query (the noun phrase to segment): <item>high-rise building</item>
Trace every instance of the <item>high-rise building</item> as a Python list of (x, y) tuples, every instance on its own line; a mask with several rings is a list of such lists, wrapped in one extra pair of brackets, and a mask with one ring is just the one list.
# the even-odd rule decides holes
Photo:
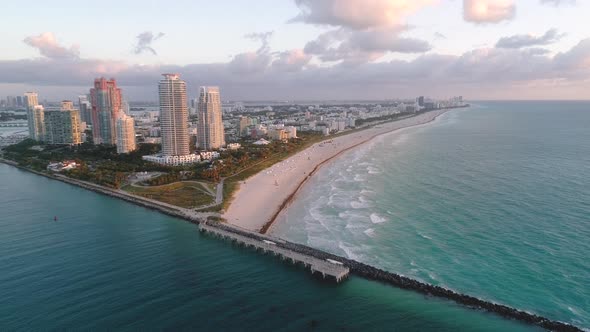
[(424, 102), (425, 100), (424, 96), (420, 96), (419, 98), (418, 96), (417, 102), (418, 100), (418, 104), (421, 108), (422, 107), (424, 106)]
[(188, 114), (186, 84), (177, 74), (163, 74), (164, 78), (159, 83), (159, 95), (160, 115), (162, 148), (162, 154), (165, 156), (180, 156), (189, 155)]
[(222, 119), (222, 114), (220, 93), (218, 87), (201, 87), (198, 106), (198, 119), (199, 117), (198, 137), (197, 144), (200, 149), (207, 150), (219, 149), (225, 145), (224, 129)]
[(31, 109), (38, 105), (38, 94), (34, 92), (26, 92), (24, 95), (24, 105), (27, 109)]
[(15, 107), (16, 105), (16, 98), (13, 96), (7, 96), (6, 101), (7, 107)]
[(48, 144), (65, 144), (74, 145), (82, 143), (82, 139), (79, 121), (80, 122), (78, 110), (73, 109), (69, 110), (58, 110), (45, 112), (44, 120), (45, 132), (45, 142)]
[(92, 108), (91, 104), (87, 95), (80, 95), (78, 98), (79, 104), (79, 108), (81, 121), (86, 123), (88, 125), (92, 125)]
[(27, 109), (27, 116), (29, 132), (29, 137), (34, 140), (40, 141), (44, 140), (44, 110), (42, 106), (38, 104), (38, 94), (34, 92), (26, 92), (23, 99), (25, 108)]
[(129, 115), (130, 115), (130, 106), (128, 102), (124, 99), (123, 98), (122, 105), (122, 110), (124, 114)]
[(22, 96), (17, 96), (16, 99), (16, 106), (19, 107), (23, 107), (24, 105), (24, 101)]
[(117, 152), (118, 154), (133, 152), (136, 148), (135, 133), (134, 124), (134, 120), (131, 116), (121, 113), (119, 117), (116, 122), (117, 138)]
[(45, 141), (45, 126), (44, 122), (45, 114), (44, 107), (41, 105), (35, 105), (32, 109), (28, 110), (28, 115), (29, 137), (32, 139), (38, 141)]
[(94, 144), (105, 144), (112, 145), (116, 144), (116, 132), (115, 123), (121, 110), (122, 98), (121, 89), (117, 87), (115, 79), (106, 80), (105, 78), (99, 78), (94, 80), (94, 87), (90, 90), (92, 109), (92, 128)]
[(240, 118), (239, 125), (239, 135), (242, 136), (246, 136), (247, 134), (247, 128), (252, 125), (252, 122), (250, 117), (245, 116), (241, 116)]

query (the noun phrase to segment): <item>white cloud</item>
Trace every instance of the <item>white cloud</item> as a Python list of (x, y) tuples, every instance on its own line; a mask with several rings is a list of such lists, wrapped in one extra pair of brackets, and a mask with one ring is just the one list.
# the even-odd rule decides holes
[(399, 24), (403, 17), (427, 5), (436, 2), (432, 0), (294, 0), (300, 10), (299, 14), (290, 21), (295, 22), (303, 22), (305, 23), (346, 27), (359, 30), (373, 28), (381, 28)]
[(30, 36), (25, 38), (24, 42), (30, 46), (38, 49), (41, 54), (42, 55), (48, 58), (75, 58), (79, 57), (79, 45), (73, 45), (68, 48), (60, 45), (52, 32), (45, 32), (37, 36)]
[(514, 18), (516, 11), (514, 0), (463, 0), (464, 8), (463, 16), (466, 21), (477, 23), (496, 23)]

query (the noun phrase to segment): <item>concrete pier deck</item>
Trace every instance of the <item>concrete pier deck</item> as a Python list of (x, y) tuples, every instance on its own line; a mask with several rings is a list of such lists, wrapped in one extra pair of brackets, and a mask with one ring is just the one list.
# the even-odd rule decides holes
[(212, 226), (204, 222), (199, 224), (199, 230), (204, 233), (211, 234), (226, 239), (234, 241), (247, 247), (251, 247), (264, 252), (269, 252), (280, 257), (284, 260), (288, 260), (295, 264), (299, 263), (310, 269), (312, 273), (320, 273), (324, 278), (329, 277), (338, 283), (346, 279), (350, 272), (350, 269), (338, 261), (330, 260), (324, 260), (311, 256), (296, 252), (286, 248), (281, 247), (279, 243), (275, 242), (273, 238), (263, 239), (257, 239), (245, 236), (227, 229), (223, 229), (218, 227)]

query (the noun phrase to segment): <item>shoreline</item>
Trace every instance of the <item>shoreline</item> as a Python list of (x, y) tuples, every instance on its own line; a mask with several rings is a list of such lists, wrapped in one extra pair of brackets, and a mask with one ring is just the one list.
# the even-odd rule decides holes
[(438, 114), (428, 121), (423, 123), (392, 130), (387, 132), (377, 134), (355, 145), (343, 150), (331, 157), (318, 164), (306, 178), (302, 181), (300, 183), (296, 189), (281, 205), (278, 211), (273, 215), (272, 219), (267, 222), (260, 231), (261, 234), (268, 234), (268, 232), (272, 230), (272, 227), (276, 222), (279, 216), (286, 212), (290, 204), (295, 200), (298, 193), (305, 185), (312, 176), (324, 166), (340, 157), (344, 154), (381, 136), (382, 136), (396, 132), (409, 128), (417, 127), (429, 124), (435, 121), (439, 117), (454, 109), (447, 109)]
[(323, 166), (350, 151), (380, 136), (404, 129), (427, 124), (432, 122), (442, 115), (457, 108), (450, 108), (431, 111), (393, 121), (388, 121), (375, 124), (361, 130), (335, 137), (326, 137), (324, 141), (317, 143), (269, 168), (260, 172), (241, 183), (233, 198), (232, 203), (222, 216), (228, 223), (238, 227), (263, 234), (267, 234), (280, 216), (296, 198), (297, 194), (309, 179)]

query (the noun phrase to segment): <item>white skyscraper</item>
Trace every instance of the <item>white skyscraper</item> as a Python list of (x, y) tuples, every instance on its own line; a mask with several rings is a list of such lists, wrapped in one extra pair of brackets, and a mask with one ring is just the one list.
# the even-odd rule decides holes
[(209, 150), (218, 149), (225, 146), (224, 127), (223, 128), (221, 101), (219, 89), (218, 87), (201, 87), (200, 91), (198, 107), (198, 115), (199, 121), (197, 146), (203, 150)]
[(134, 125), (134, 120), (131, 116), (121, 113), (118, 118), (116, 122), (117, 140), (116, 146), (118, 154), (133, 152), (136, 148), (135, 134)]
[(45, 137), (44, 122), (44, 108), (38, 104), (38, 94), (34, 92), (26, 92), (24, 95), (24, 103), (27, 110), (27, 114), (29, 133), (29, 137), (34, 140), (43, 141)]
[(159, 93), (160, 115), (162, 146), (162, 154), (166, 156), (180, 156), (189, 155), (188, 113), (186, 87), (186, 83), (180, 79), (178, 74), (163, 74), (164, 78), (159, 83)]
[(25, 106), (27, 109), (31, 109), (38, 105), (38, 94), (34, 92), (27, 92), (24, 94), (25, 100)]

